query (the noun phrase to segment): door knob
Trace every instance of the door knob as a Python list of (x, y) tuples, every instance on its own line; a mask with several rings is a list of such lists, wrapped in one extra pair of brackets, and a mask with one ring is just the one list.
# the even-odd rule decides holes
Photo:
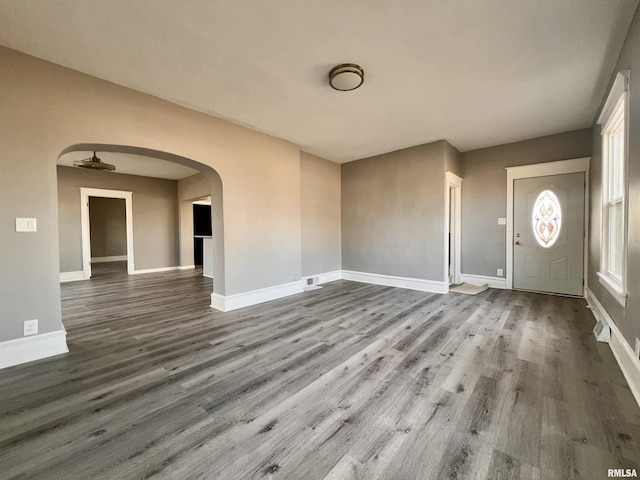
[(521, 245), (520, 241), (518, 240), (514, 243), (517, 245)]

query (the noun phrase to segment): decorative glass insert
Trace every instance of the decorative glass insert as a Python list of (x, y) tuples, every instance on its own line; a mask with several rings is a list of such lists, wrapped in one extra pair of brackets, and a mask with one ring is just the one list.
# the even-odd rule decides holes
[(532, 225), (534, 236), (539, 244), (544, 248), (550, 248), (556, 241), (560, 233), (562, 222), (562, 213), (559, 201), (556, 195), (551, 190), (544, 190), (538, 196), (533, 206)]

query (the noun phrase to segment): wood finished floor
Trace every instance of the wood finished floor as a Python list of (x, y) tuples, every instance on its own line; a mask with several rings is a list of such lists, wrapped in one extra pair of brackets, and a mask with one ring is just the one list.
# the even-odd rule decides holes
[(637, 468), (640, 461), (640, 412), (607, 346), (596, 343), (591, 332), (594, 321), (583, 300), (512, 291), (488, 290), (476, 296), (457, 294), (439, 295), (343, 281), (328, 284), (322, 289), (225, 314), (208, 307), (212, 281), (190, 272), (129, 276), (119, 273), (62, 285), (64, 323), (68, 331), (70, 354), (0, 371), (0, 478), (5, 479), (291, 479), (605, 479), (609, 468)]

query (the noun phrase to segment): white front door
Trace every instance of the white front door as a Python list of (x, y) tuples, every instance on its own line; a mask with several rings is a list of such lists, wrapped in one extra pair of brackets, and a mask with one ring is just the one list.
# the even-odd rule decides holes
[(514, 180), (513, 227), (513, 288), (517, 289), (582, 296), (583, 284), (584, 208), (585, 177), (584, 172), (519, 179)]

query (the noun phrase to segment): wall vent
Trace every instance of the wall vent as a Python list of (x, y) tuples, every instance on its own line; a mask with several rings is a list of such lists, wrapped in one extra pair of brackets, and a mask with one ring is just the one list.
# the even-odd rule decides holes
[(318, 286), (319, 281), (319, 277), (315, 276), (311, 276), (313, 277), (306, 277), (304, 280), (304, 289), (305, 291), (309, 291), (318, 289), (322, 288), (319, 284)]

